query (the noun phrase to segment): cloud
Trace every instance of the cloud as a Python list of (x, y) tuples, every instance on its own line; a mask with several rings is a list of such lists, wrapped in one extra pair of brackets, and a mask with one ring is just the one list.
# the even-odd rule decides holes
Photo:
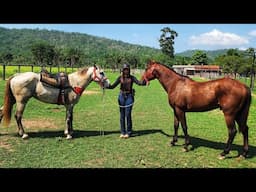
[(247, 48), (245, 47), (239, 47), (238, 49), (242, 51), (244, 51), (248, 49), (248, 46)]
[(250, 31), (248, 34), (251, 36), (256, 36), (256, 30), (252, 30), (254, 31)]
[(224, 48), (228, 48), (234, 46), (239, 46), (244, 45), (249, 43), (248, 39), (245, 38), (233, 33), (228, 33), (222, 32), (216, 29), (206, 33), (201, 34), (197, 36), (191, 36), (189, 39), (189, 44), (193, 45), (203, 45), (215, 47), (218, 46)]

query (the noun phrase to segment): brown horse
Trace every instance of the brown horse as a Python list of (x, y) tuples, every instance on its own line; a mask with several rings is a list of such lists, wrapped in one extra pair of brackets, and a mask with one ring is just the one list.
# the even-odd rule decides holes
[(148, 64), (142, 77), (147, 82), (157, 78), (165, 90), (168, 94), (169, 103), (174, 111), (174, 135), (170, 145), (174, 146), (177, 141), (179, 122), (181, 123), (185, 138), (185, 143), (184, 148), (187, 152), (190, 141), (187, 129), (187, 125), (185, 113), (188, 112), (200, 112), (207, 111), (218, 108), (223, 111), (228, 131), (228, 140), (223, 152), (220, 154), (220, 158), (224, 158), (226, 154), (228, 154), (231, 148), (232, 143), (237, 131), (236, 129), (235, 122), (237, 122), (240, 131), (243, 135), (243, 151), (242, 156), (246, 157), (248, 153), (248, 130), (247, 121), (251, 100), (251, 90), (245, 85), (236, 80), (227, 77), (215, 80), (204, 82), (197, 82), (185, 76), (179, 74), (169, 67), (154, 61), (150, 61)]

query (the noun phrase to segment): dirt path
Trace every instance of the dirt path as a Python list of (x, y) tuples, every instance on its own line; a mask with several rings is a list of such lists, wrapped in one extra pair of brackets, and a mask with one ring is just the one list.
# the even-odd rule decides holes
[(90, 91), (92, 90), (88, 91), (90, 90), (85, 90), (83, 93), (83, 95), (88, 95), (97, 94), (101, 93), (98, 91)]

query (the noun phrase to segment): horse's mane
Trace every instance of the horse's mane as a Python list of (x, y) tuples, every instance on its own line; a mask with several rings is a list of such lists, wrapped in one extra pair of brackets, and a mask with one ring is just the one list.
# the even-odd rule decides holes
[(80, 75), (85, 75), (87, 73), (88, 69), (88, 67), (84, 67), (80, 69), (79, 68), (78, 73)]
[(163, 64), (159, 62), (154, 61), (154, 63), (161, 65), (167, 68), (179, 76), (185, 78), (191, 79), (189, 76), (183, 75), (179, 73), (178, 73), (172, 68), (165, 64)]

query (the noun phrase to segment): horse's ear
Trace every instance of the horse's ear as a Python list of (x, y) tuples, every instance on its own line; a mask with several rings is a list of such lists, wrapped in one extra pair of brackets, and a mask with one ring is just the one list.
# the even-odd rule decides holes
[(98, 69), (95, 63), (94, 66), (97, 70)]
[(148, 65), (151, 65), (155, 63), (155, 61), (151, 59), (150, 59), (148, 63)]

